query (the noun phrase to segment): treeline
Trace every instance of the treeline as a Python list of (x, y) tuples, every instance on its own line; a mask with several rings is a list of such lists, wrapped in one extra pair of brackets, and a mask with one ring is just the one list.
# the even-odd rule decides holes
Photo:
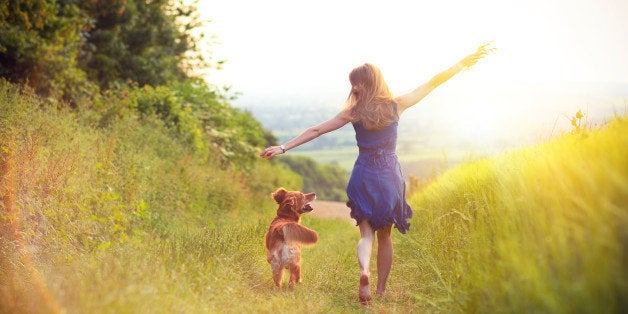
[(211, 60), (207, 60), (196, 48), (201, 36), (193, 37), (191, 31), (201, 24), (194, 6), (185, 6), (182, 2), (121, 0), (113, 1), (62, 1), (28, 0), (6, 2), (0, 11), (0, 75), (13, 83), (29, 85), (37, 95), (57, 101), (60, 106), (67, 106), (92, 117), (94, 125), (104, 126), (116, 119), (136, 115), (146, 119), (157, 118), (199, 153), (208, 155), (207, 146), (214, 146), (226, 164), (244, 165), (251, 160), (254, 152), (273, 138), (250, 114), (234, 108), (227, 103), (228, 97), (225, 91), (191, 75), (190, 66), (211, 67)]
[(336, 201), (346, 201), (347, 198), (345, 189), (349, 178), (349, 173), (340, 166), (332, 164), (319, 164), (312, 158), (304, 156), (286, 156), (279, 159), (280, 162), (285, 164), (293, 171), (301, 175), (303, 179), (303, 190), (308, 191), (315, 192), (318, 199)]
[(100, 88), (107, 88), (130, 81), (142, 86), (147, 85), (157, 86), (189, 78), (189, 66), (211, 66), (211, 60), (206, 60), (197, 50), (196, 45), (201, 38), (192, 36), (192, 30), (201, 24), (194, 6), (185, 6), (182, 1), (175, 2), (159, 0), (155, 1), (115, 0), (110, 1), (82, 0), (75, 1), (25, 0), (21, 1), (4, 1), (0, 14), (0, 74), (13, 82), (25, 83), (35, 88), (38, 94), (54, 96), (75, 104), (85, 96), (89, 97)]
[[(233, 98), (225, 88), (215, 86), (192, 74), (194, 69), (219, 68), (222, 61), (211, 60), (211, 52), (200, 53), (198, 45), (205, 35), (192, 35), (202, 22), (194, 5), (188, 5), (181, 1), (162, 1), (115, 0), (111, 1), (81, 0), (52, 1), (48, 0), (5, 1), (0, 10), (0, 76), (13, 83), (27, 85), (39, 96), (56, 102), (56, 106), (68, 107), (91, 119), (89, 123), (101, 127), (109, 125), (113, 121), (135, 115), (143, 119), (158, 119), (183, 141), (200, 155), (218, 155), (223, 167), (234, 166), (245, 170), (264, 146), (276, 144), (278, 139), (247, 112), (232, 107), (228, 102)], [(308, 181), (321, 181), (320, 187), (328, 187), (326, 178), (336, 173), (311, 163), (313, 168), (304, 170), (301, 166), (296, 171), (303, 175), (307, 173)]]

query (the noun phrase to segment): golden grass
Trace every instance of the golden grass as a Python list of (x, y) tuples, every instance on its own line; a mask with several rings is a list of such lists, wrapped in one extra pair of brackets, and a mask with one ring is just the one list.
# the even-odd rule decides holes
[[(116, 121), (106, 128), (92, 128), (79, 123), (81, 117), (72, 112), (45, 109), (38, 99), (0, 88), (0, 158), (2, 162), (0, 224), (0, 312), (138, 313), (291, 312), (368, 312), (593, 313), (626, 312), (628, 289), (626, 247), (628, 240), (628, 120), (619, 118), (599, 130), (582, 130), (537, 146), (462, 165), (444, 174), (411, 198), (415, 214), (409, 234), (393, 233), (395, 256), (386, 298), (377, 298), (366, 308), (357, 303), (358, 271), (355, 249), (359, 236), (358, 229), (345, 221), (304, 217), (303, 223), (319, 232), (319, 244), (303, 250), (303, 282), (294, 290), (274, 288), (262, 240), (276, 207), (268, 196), (278, 185), (296, 189), (301, 182), (284, 169), (266, 161), (253, 164), (246, 173), (221, 168), (215, 160), (200, 160), (157, 124), (130, 119)], [(377, 280), (373, 261), (373, 283)]]
[(437, 308), (467, 312), (616, 312), (627, 309), (624, 297), (628, 294), (627, 265), (625, 254), (628, 232), (628, 120), (618, 118), (601, 130), (567, 135), (544, 144), (464, 165), (448, 172), (412, 199), (416, 215), (410, 248), (406, 248), (405, 259), (419, 258), (424, 261), (423, 276), (432, 282), (442, 282), (441, 293), (421, 295)]

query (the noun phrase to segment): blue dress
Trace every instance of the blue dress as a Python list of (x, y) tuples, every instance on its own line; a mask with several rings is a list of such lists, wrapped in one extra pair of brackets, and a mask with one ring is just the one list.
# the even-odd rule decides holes
[(349, 200), (346, 205), (351, 209), (351, 217), (355, 219), (358, 225), (366, 218), (374, 230), (393, 225), (402, 233), (406, 233), (410, 225), (406, 220), (412, 217), (412, 210), (405, 198), (405, 182), (403, 178), (401, 168), (395, 152), (396, 148), (398, 120), (382, 130), (367, 130), (361, 122), (353, 123), (359, 150), (359, 154), (353, 168), (346, 192)]

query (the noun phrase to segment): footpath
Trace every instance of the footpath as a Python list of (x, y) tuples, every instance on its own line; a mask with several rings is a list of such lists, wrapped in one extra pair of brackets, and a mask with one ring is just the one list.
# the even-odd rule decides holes
[(316, 200), (310, 204), (315, 209), (309, 214), (316, 217), (323, 218), (339, 218), (354, 224), (354, 220), (350, 216), (350, 210), (344, 202), (322, 201)]

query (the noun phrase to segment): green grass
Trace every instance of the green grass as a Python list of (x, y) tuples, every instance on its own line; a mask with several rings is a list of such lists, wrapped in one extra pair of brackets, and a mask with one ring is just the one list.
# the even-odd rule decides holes
[(434, 289), (422, 295), (437, 311), (470, 312), (605, 313), (625, 311), (627, 307), (628, 281), (626, 250), (628, 223), (628, 119), (617, 119), (601, 130), (566, 136), (538, 146), (516, 151), (499, 157), (466, 164), (448, 172), (411, 199), (416, 213), (414, 230), (400, 255), (403, 260), (420, 260), (421, 281), (434, 283)]
[[(279, 289), (274, 286), (262, 239), (269, 222), (261, 221), (255, 224), (206, 230), (177, 230), (164, 239), (150, 239), (113, 246), (91, 253), (63, 257), (63, 261), (57, 261), (45, 274), (48, 287), (61, 308), (72, 311), (95, 313), (163, 313), (180, 312), (191, 313), (224, 312), (238, 313), (245, 312), (361, 312), (365, 308), (357, 302), (358, 269), (354, 249), (359, 236), (357, 228), (342, 220), (325, 220), (305, 217), (303, 223), (319, 232), (320, 238), (317, 245), (303, 249), (302, 282), (293, 290), (287, 289), (287, 276), (284, 277), (284, 287)], [(392, 288), (388, 298), (375, 300), (370, 307), (375, 310), (397, 310), (404, 312), (417, 308), (418, 304), (409, 301), (405, 293), (397, 288)], [(390, 286), (396, 286), (405, 281), (400, 274), (393, 274)]]
[[(0, 90), (1, 181), (0, 244), (0, 312), (137, 313), (290, 312), (507, 313), (600, 313), (626, 312), (628, 289), (626, 249), (628, 238), (628, 119), (617, 119), (601, 129), (563, 136), (544, 144), (458, 166), (413, 195), (410, 200), (415, 212), (408, 235), (393, 232), (395, 255), (386, 298), (376, 298), (367, 308), (357, 303), (358, 265), (355, 253), (359, 230), (347, 221), (320, 219), (305, 215), (303, 224), (319, 232), (319, 244), (303, 249), (303, 282), (293, 290), (274, 288), (262, 238), (276, 212), (270, 194), (278, 185), (296, 189), (301, 182), (278, 165), (260, 159), (244, 171), (222, 167), (217, 160), (198, 158), (157, 122), (130, 119), (115, 120), (106, 128), (91, 127), (77, 112), (50, 109), (34, 96), (5, 89)], [(377, 280), (374, 254), (372, 264), (373, 282)]]

